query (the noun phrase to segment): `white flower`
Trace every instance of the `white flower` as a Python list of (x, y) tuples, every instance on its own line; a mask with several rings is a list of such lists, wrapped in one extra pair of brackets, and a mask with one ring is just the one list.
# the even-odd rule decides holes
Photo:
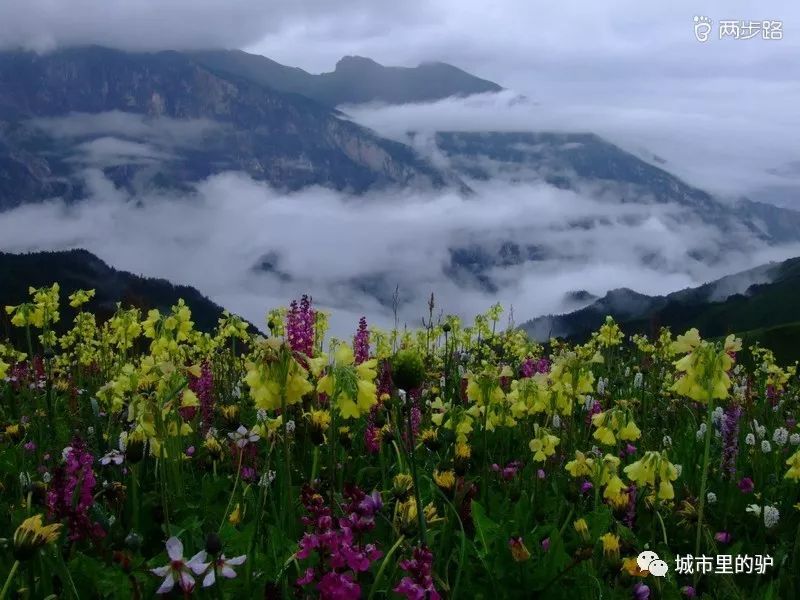
[(65, 462), (68, 459), (73, 449), (71, 446), (66, 446), (62, 451), (62, 458)]
[(285, 427), (287, 434), (291, 434), (295, 431), (296, 427), (294, 420), (288, 420), (285, 426)]
[(257, 412), (256, 417), (257, 415), (257, 421), (262, 423), (266, 421), (268, 416), (267, 410), (263, 409), (258, 409)]
[(784, 446), (787, 442), (789, 434), (787, 429), (783, 427), (779, 427), (774, 431), (772, 439), (780, 447)]
[(668, 448), (672, 446), (672, 440), (670, 436), (667, 435), (663, 437), (662, 443), (665, 448)]
[(584, 407), (586, 411), (590, 411), (592, 408), (594, 404), (594, 399), (592, 395), (588, 394), (587, 394), (585, 398), (585, 405)]
[(673, 465), (674, 467), (678, 478), (680, 476), (682, 472), (682, 465), (680, 464), (675, 464)]
[(446, 383), (446, 380), (444, 376), (441, 376), (440, 379), (440, 388), (444, 388)]
[(790, 435), (789, 439), (789, 443), (794, 446), (800, 445), (800, 434), (796, 433), (794, 433)]
[(761, 444), (761, 448), (762, 452), (767, 453), (771, 452), (771, 445), (769, 441), (767, 440), (762, 440)]
[(114, 464), (119, 465), (124, 461), (124, 456), (121, 452), (112, 449), (105, 455), (99, 459), (100, 464), (104, 465), (108, 465), (113, 462)]
[(624, 373), (626, 378), (630, 376), (631, 370), (629, 366), (625, 368), (625, 373)]
[(261, 437), (252, 431), (248, 431), (242, 424), (236, 431), (228, 434), (229, 438), (234, 441), (235, 445), (240, 448), (244, 448), (249, 443), (258, 441)]
[(755, 437), (752, 433), (748, 433), (745, 438), (745, 443), (750, 446), (754, 446), (755, 444)]
[(763, 510), (764, 524), (768, 529), (773, 527), (779, 522), (780, 516), (779, 510), (773, 506), (765, 506)]
[(176, 537), (170, 537), (166, 542), (166, 548), (170, 561), (166, 566), (151, 569), (152, 573), (159, 577), (165, 577), (156, 594), (164, 594), (170, 592), (177, 583), (182, 591), (186, 593), (191, 592), (195, 585), (195, 581), (192, 573), (199, 575), (206, 571), (210, 563), (203, 562), (207, 556), (206, 551), (201, 551), (196, 554), (187, 562), (182, 555), (184, 551), (182, 542)]
[(275, 471), (271, 470), (262, 475), (258, 483), (259, 486), (265, 488), (269, 486), (274, 480), (276, 476)]
[(407, 395), (405, 390), (399, 389), (398, 390), (398, 396), (401, 402), (401, 403), (405, 403)]
[(52, 475), (48, 472), (44, 472), (42, 475), (42, 480), (45, 484), (49, 484), (52, 479)]
[(228, 559), (222, 553), (213, 563), (213, 565), (204, 578), (202, 584), (203, 587), (209, 587), (215, 583), (217, 575), (230, 579), (238, 576), (232, 567), (242, 565), (246, 560), (246, 555), (242, 555)]
[(643, 375), (641, 372), (637, 372), (634, 377), (633, 384), (634, 388), (641, 388), (643, 384)]
[(696, 433), (696, 439), (699, 441), (703, 439), (707, 430), (707, 426), (705, 422), (701, 423), (697, 432)]
[(707, 501), (709, 504), (713, 504), (717, 502), (717, 497), (715, 493), (713, 492), (708, 492), (707, 495)]
[(714, 424), (718, 424), (722, 418), (724, 413), (723, 408), (719, 406), (714, 409), (714, 410), (712, 414), (712, 421)]
[(119, 450), (124, 453), (126, 450), (128, 438), (128, 431), (122, 431), (119, 436), (118, 443)]
[(557, 429), (561, 427), (561, 422), (560, 418), (558, 414), (553, 415), (553, 427)]
[(600, 377), (598, 380), (597, 387), (597, 394), (602, 396), (603, 395), (604, 395), (607, 383), (604, 379), (605, 378)]
[(761, 514), (761, 507), (756, 504), (752, 504), (747, 506), (746, 511), (747, 512), (752, 514), (758, 518)]

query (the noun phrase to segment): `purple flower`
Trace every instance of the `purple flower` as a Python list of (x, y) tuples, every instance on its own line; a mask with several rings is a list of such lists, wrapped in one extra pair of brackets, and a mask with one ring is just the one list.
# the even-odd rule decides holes
[(520, 367), (520, 376), (524, 378), (529, 378), (538, 373), (549, 373), (550, 369), (550, 361), (546, 358), (535, 359), (531, 358), (527, 358)]
[(317, 586), (321, 600), (358, 600), (361, 596), (361, 590), (359, 584), (355, 582), (349, 573), (339, 573), (331, 571), (324, 575)]
[(433, 555), (426, 546), (418, 546), (413, 550), (412, 559), (400, 561), (400, 566), (408, 575), (402, 578), (394, 590), (398, 594), (404, 595), (407, 600), (440, 600), (441, 597), (434, 587), (432, 573)]
[(362, 316), (359, 321), (358, 329), (354, 337), (353, 344), (355, 360), (355, 364), (361, 364), (369, 359), (370, 336), (365, 317)]
[(582, 494), (588, 493), (592, 488), (593, 490), (593, 485), (590, 481), (586, 480), (584, 480), (581, 485), (581, 486), (580, 490)]
[(696, 598), (697, 594), (695, 588), (691, 586), (684, 586), (681, 590), (682, 593), (685, 597), (690, 598)]
[(732, 542), (733, 536), (728, 532), (722, 531), (718, 532), (714, 535), (714, 539), (718, 542), (724, 544), (728, 544)]
[(650, 588), (643, 583), (637, 582), (633, 587), (633, 598), (636, 600), (649, 600), (650, 596)]
[(742, 493), (747, 494), (754, 492), (754, 484), (753, 480), (749, 477), (744, 477), (738, 481), (738, 487)]
[(538, 469), (537, 472), (537, 478), (540, 479), (545, 479), (546, 475), (544, 470), (542, 469)]
[(70, 540), (75, 541), (90, 537), (97, 539), (105, 537), (105, 532), (99, 524), (89, 519), (89, 510), (94, 503), (94, 491), (96, 479), (92, 466), (95, 460), (94, 456), (86, 450), (83, 442), (77, 438), (61, 452), (65, 463), (56, 469), (46, 499), (49, 515), (54, 520), (66, 519)]
[(311, 298), (306, 295), (303, 295), (299, 304), (294, 300), (291, 302), (289, 311), (286, 317), (286, 330), (287, 340), (293, 351), (303, 354), (307, 357), (311, 357), (313, 353), (314, 335), (314, 330), (316, 318), (316, 312), (311, 306)]
[(28, 452), (33, 453), (36, 449), (37, 448), (36, 444), (32, 441), (29, 441), (24, 444), (23, 448)]
[(541, 542), (541, 546), (544, 552), (548, 552), (550, 547), (550, 538), (548, 537), (544, 538)]
[(742, 411), (741, 407), (737, 404), (731, 404), (725, 410), (722, 418), (721, 427), (721, 435), (723, 447), (721, 466), (723, 473), (727, 473), (731, 476), (735, 475), (738, 453), (739, 421)]

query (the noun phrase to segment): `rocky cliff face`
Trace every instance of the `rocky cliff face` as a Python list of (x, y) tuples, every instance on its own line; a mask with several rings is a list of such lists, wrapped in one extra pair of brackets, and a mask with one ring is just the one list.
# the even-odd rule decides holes
[(351, 122), (339, 119), (334, 111), (305, 97), (278, 92), (248, 80), (212, 72), (185, 55), (175, 52), (132, 54), (101, 48), (80, 48), (41, 56), (23, 52), (0, 53), (0, 210), (42, 197), (81, 195), (81, 179), (75, 177), (75, 166), (100, 168), (119, 185), (140, 187), (152, 185), (180, 187), (219, 171), (238, 170), (282, 188), (291, 189), (316, 184), (357, 191), (380, 185), (404, 185), (439, 186), (444, 177), (407, 147), (379, 137)]

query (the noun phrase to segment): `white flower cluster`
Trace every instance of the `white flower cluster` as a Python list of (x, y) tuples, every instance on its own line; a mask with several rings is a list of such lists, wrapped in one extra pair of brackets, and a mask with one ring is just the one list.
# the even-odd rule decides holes
[(788, 440), (789, 434), (787, 429), (783, 427), (778, 427), (774, 432), (772, 438), (775, 444), (782, 448), (786, 444)]
[(696, 433), (696, 437), (697, 441), (699, 441), (703, 440), (707, 430), (707, 426), (705, 422), (704, 422), (700, 424), (699, 428)]
[(713, 492), (708, 492), (707, 495), (707, 502), (710, 504), (715, 504), (717, 501), (717, 497), (715, 493)]
[(635, 389), (639, 389), (642, 388), (643, 384), (643, 375), (641, 372), (637, 372), (634, 376), (633, 385)]

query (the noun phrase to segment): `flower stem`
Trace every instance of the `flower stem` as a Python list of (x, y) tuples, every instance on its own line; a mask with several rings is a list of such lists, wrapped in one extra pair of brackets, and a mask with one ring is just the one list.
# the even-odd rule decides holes
[[(708, 400), (708, 410), (706, 424), (705, 441), (699, 501), (695, 548), (694, 556), (699, 556), (702, 536), (702, 530), (706, 497), (706, 489), (708, 477), (708, 468), (710, 453), (710, 444), (713, 425), (712, 426), (713, 403), (711, 399)], [(694, 576), (694, 584), (697, 584), (699, 573), (696, 572)]]
[(406, 538), (401, 535), (386, 555), (377, 573), (367, 600), (372, 600), (374, 593), (378, 588), (379, 583), (381, 582), (384, 571), (394, 553), (404, 540)]
[(4, 600), (9, 589), (16, 572), (20, 565), (20, 561), (16, 560), (14, 563), (4, 584), (2, 590), (0, 590), (0, 600)]

